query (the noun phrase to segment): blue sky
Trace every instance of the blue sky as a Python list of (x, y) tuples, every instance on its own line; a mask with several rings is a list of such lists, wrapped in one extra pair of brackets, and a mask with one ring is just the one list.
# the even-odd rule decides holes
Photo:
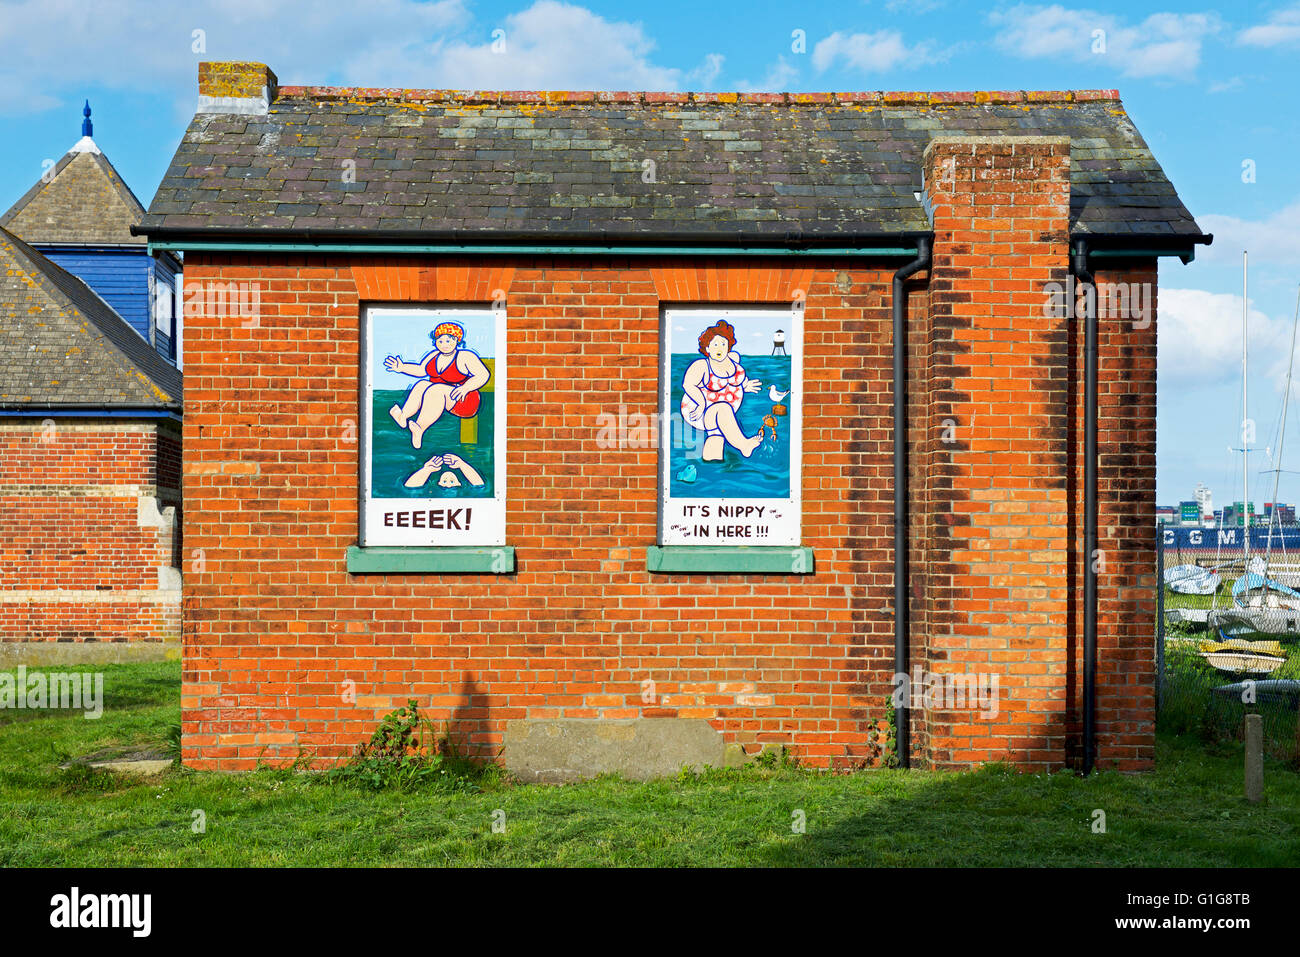
[[(1212, 486), (1217, 504), (1240, 495), (1240, 467), (1226, 451), (1237, 439), (1240, 410), (1241, 250), (1251, 249), (1251, 407), (1262, 446), (1269, 446), (1281, 402), (1290, 329), (1300, 275), (1300, 137), (1295, 90), (1300, 87), (1300, 3), (1242, 3), (1218, 7), (1167, 3), (1013, 4), (975, 5), (937, 0), (824, 3), (600, 3), (379, 0), (279, 4), (257, 0), (206, 0), (182, 5), (104, 0), (0, 0), (0, 205), (12, 203), (79, 138), (82, 99), (92, 100), (96, 140), (147, 205), (194, 108), (199, 60), (254, 59), (269, 63), (284, 83), (519, 89), (929, 90), (1118, 88), (1131, 116), (1195, 216), (1217, 239), (1191, 266), (1162, 261), (1160, 310), (1159, 501), (1187, 499), (1198, 480)], [(1282, 500), (1300, 501), (1300, 476), (1283, 475)], [(1299, 427), (1286, 463), (1300, 470)], [(1265, 475), (1254, 476), (1251, 497), (1265, 499)], [(1244, 181), (1243, 163), (1254, 169), (1253, 183)]]
[(792, 350), (795, 339), (794, 319), (788, 307), (772, 309), (759, 307), (753, 310), (746, 310), (744, 315), (721, 316), (706, 310), (686, 310), (674, 313), (674, 321), (670, 331), (672, 352), (699, 356), (698, 345), (699, 336), (721, 318), (726, 318), (735, 328), (737, 341), (735, 349), (742, 357), (757, 355), (766, 356), (771, 354), (777, 329), (783, 330), (787, 336), (787, 348)]

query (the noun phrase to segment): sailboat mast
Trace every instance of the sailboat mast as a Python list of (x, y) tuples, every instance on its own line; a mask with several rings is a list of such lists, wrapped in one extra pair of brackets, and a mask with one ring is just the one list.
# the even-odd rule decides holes
[(1286, 385), (1275, 468), (1275, 477), (1272, 495), (1273, 508), (1269, 523), (1266, 546), (1266, 563), (1271, 556), (1271, 543), (1273, 524), (1272, 518), (1279, 514), (1278, 494), (1282, 457), (1285, 439), (1289, 402), (1291, 391), (1297, 326), (1300, 326), (1300, 291), (1298, 291), (1289, 358)]
[(1244, 537), (1244, 550), (1245, 572), (1249, 571), (1250, 548), (1248, 454), (1247, 360), (1247, 318), (1248, 314), (1247, 285), (1248, 252), (1243, 250), (1243, 333), (1242, 422), (1241, 431), (1243, 459), (1243, 495), (1242, 522), (1245, 528)]

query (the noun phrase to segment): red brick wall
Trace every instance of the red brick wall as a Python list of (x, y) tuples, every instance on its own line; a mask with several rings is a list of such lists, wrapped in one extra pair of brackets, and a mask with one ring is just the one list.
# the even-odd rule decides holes
[[(179, 641), (180, 630), (179, 594), (160, 592), (159, 566), (173, 566), (175, 525), (157, 512), (160, 429), (154, 422), (30, 419), (0, 419), (0, 526), (6, 530), (0, 548), (0, 641)], [(140, 497), (150, 499), (142, 514)]]
[(914, 479), (923, 504), (914, 526), (925, 540), (922, 566), (926, 611), (915, 634), (913, 661), (935, 676), (998, 674), (1000, 697), (996, 716), (981, 716), (969, 708), (927, 708), (917, 717), (921, 751), (933, 766), (957, 766), (1012, 757), (1023, 767), (1040, 770), (1062, 766), (1065, 756), (1067, 640), (1068, 499), (1066, 485), (1068, 352), (1065, 320), (1044, 315), (1046, 284), (1066, 282), (1068, 266), (1069, 139), (939, 139), (926, 152), (925, 180), (935, 219), (928, 331), (919, 341), (930, 367), (918, 390), (928, 390), (916, 439), (920, 456)]
[[(1155, 530), (1151, 519), (1155, 509), (1155, 482), (1157, 275), (1155, 265), (1130, 263), (1106, 269), (1093, 260), (1093, 275), (1098, 288), (1147, 284), (1149, 315), (1125, 317), (1103, 300), (1098, 315), (1099, 400), (1098, 405), (1098, 547), (1103, 554), (1098, 574), (1098, 658), (1097, 703), (1098, 766), (1132, 770), (1148, 769), (1154, 761), (1156, 608)], [(1071, 540), (1082, 550), (1084, 409), (1080, 402), (1074, 416)], [(1082, 706), (1082, 582), (1076, 566), (1076, 584), (1071, 607), (1072, 633), (1080, 636), (1075, 644), (1077, 681), (1071, 684), (1071, 698)], [(1072, 326), (1071, 394), (1082, 396), (1084, 324), (1081, 317)], [(1082, 755), (1081, 726), (1071, 722), (1071, 756)]]
[[(745, 262), (704, 269), (637, 261), (487, 260), (482, 264), (358, 264), (286, 257), (217, 265), (211, 257), (190, 256), (186, 282), (260, 281), (264, 315), (256, 328), (202, 313), (187, 313), (186, 548), (203, 550), (207, 568), (186, 574), (187, 636), (184, 699), (187, 761), (210, 766), (247, 767), (260, 755), (345, 754), (392, 708), (417, 694), (476, 748), (498, 748), (505, 720), (522, 717), (701, 716), (747, 747), (784, 741), (819, 763), (870, 759), (889, 684), (889, 540), (887, 394), (889, 359), (888, 272)], [(817, 573), (809, 576), (673, 576), (647, 574), (643, 550), (656, 541), (657, 449), (599, 448), (600, 414), (657, 412), (660, 299), (787, 302), (798, 287), (807, 291), (804, 541), (815, 549)], [(503, 284), (507, 290), (510, 363), (508, 543), (517, 547), (518, 572), (511, 576), (348, 576), (343, 555), (357, 536), (357, 445), (341, 440), (348, 422), (358, 422), (358, 289), (377, 300), (486, 300)], [(656, 702), (641, 702), (646, 679), (655, 681)], [(356, 682), (356, 703), (342, 700), (346, 681)]]
[[(190, 254), (186, 282), (257, 282), (262, 312), (256, 323), (191, 308), (187, 313), (185, 450), (186, 552), (185, 760), (192, 765), (235, 769), (299, 754), (340, 757), (371, 733), (380, 716), (415, 695), (480, 754), (498, 750), (506, 720), (525, 717), (702, 717), (751, 751), (766, 742), (785, 742), (812, 763), (844, 765), (875, 760), (893, 669), (890, 270), (841, 261), (673, 261), (521, 258), (469, 261)], [(656, 541), (657, 448), (601, 448), (601, 414), (657, 412), (660, 308), (677, 302), (787, 302), (797, 288), (806, 291), (803, 540), (817, 555), (814, 575), (650, 575), (643, 550)], [(510, 365), (507, 542), (517, 549), (514, 575), (348, 575), (344, 551), (357, 540), (358, 312), (363, 301), (484, 302), (505, 291)], [(1066, 567), (1065, 391), (1054, 386), (1039, 394), (1021, 384), (984, 399), (1007, 416), (1058, 416), (1063, 434), (1014, 451), (1026, 461), (1049, 445), (1056, 476), (1044, 491), (1019, 464), (1012, 473), (1033, 503), (1013, 517), (986, 507), (982, 533), (995, 540), (1016, 523), (1045, 538), (1054, 577), (1039, 596), (1017, 593), (1011, 598), (1042, 619), (1014, 630), (996, 616), (991, 583), (968, 614), (961, 640), (1020, 681), (1010, 713), (1018, 718), (997, 732), (962, 735), (955, 722), (920, 727), (917, 738), (940, 764), (1007, 756), (1038, 768), (1064, 759)], [(917, 373), (953, 365), (913, 336), (914, 432), (929, 436), (914, 455), (914, 528), (931, 528), (948, 490), (934, 456), (935, 415), (916, 404), (942, 401), (951, 388)], [(996, 570), (963, 571), (947, 540), (931, 534), (917, 545), (914, 572), (917, 662), (941, 661), (927, 635), (946, 620), (928, 610), (954, 601), (973, 573), (992, 583)], [(1051, 330), (1035, 327), (1015, 368), (1067, 367)], [(910, 299), (914, 331), (952, 328), (951, 312), (932, 319), (927, 305), (954, 301), (936, 285)], [(1028, 289), (1057, 270), (1054, 239), (1051, 265), (1021, 279), (1015, 308), (1026, 312)], [(655, 702), (642, 702), (645, 680), (654, 681)], [(1023, 716), (1036, 707), (1048, 730)], [(989, 295), (1008, 295), (996, 279)]]

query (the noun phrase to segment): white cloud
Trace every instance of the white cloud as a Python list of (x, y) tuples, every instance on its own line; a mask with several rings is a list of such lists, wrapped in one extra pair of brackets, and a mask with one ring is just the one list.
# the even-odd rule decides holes
[(37, 89), (24, 78), (8, 72), (0, 72), (0, 115), (34, 113), (54, 108), (62, 101), (48, 92)]
[[(1217, 293), (1198, 289), (1160, 288), (1158, 295), (1158, 361), (1161, 382), (1185, 380), (1201, 386), (1232, 381), (1240, 382), (1242, 334), (1242, 297), (1238, 294)], [(1266, 377), (1281, 391), (1285, 381), (1287, 351), (1290, 343), (1292, 321), (1289, 317), (1275, 319), (1252, 306), (1248, 314), (1247, 331), (1253, 381), (1259, 373)]]
[(1247, 28), (1239, 33), (1237, 39), (1239, 43), (1252, 46), (1271, 47), (1300, 43), (1300, 4), (1274, 12), (1266, 23)]
[(743, 80), (736, 83), (735, 87), (738, 92), (784, 92), (789, 90), (794, 86), (800, 71), (783, 56), (779, 56), (777, 62), (771, 65), (763, 79), (756, 84)]
[[(1046, 7), (1021, 4), (1009, 10), (990, 13), (990, 21), (1001, 28), (995, 38), (997, 46), (1008, 53), (1025, 58), (1066, 58), (1079, 62), (1102, 62), (1118, 68), (1122, 75), (1136, 78), (1157, 76), (1187, 78), (1194, 74), (1199, 64), (1203, 40), (1222, 29), (1217, 14), (1188, 14), (1156, 13), (1134, 26), (1112, 15), (1084, 9), (1075, 10), (1056, 5)], [(1102, 45), (1105, 52), (1093, 52)]]
[[(63, 101), (74, 101), (89, 86), (134, 92), (163, 91), (170, 96), (183, 96), (191, 111), (197, 98), (197, 62), (208, 60), (256, 60), (269, 64), (283, 83), (365, 82), (367, 78), (348, 74), (346, 64), (367, 58), (417, 59), (425, 55), (433, 38), (446, 31), (464, 29), (470, 21), (461, 0), (368, 0), (363, 7), (344, 0), (320, 0), (312, 5), (263, 3), (250, 0), (203, 0), (188, 4), (143, 4), (122, 0), (100, 0), (93, 5), (73, 0), (0, 0), (0, 105), (0, 112), (18, 114), (43, 110)], [(326, 75), (327, 64), (344, 65)]]
[(721, 74), (725, 58), (723, 54), (711, 53), (706, 55), (702, 63), (696, 68), (687, 74), (687, 79), (695, 90), (709, 90)]
[(1239, 76), (1234, 76), (1225, 81), (1216, 82), (1210, 85), (1207, 92), (1211, 94), (1215, 94), (1229, 92), (1235, 92), (1245, 88), (1244, 80)]
[(946, 0), (887, 0), (886, 9), (892, 13), (903, 12), (913, 15), (925, 14), (945, 6)]
[(842, 61), (846, 68), (862, 72), (881, 72), (933, 62), (934, 57), (926, 44), (907, 47), (899, 31), (884, 29), (871, 33), (846, 34), (838, 31), (822, 39), (815, 45), (812, 55), (813, 66), (820, 73)]
[[(677, 90), (683, 85), (683, 70), (654, 65), (648, 57), (655, 45), (639, 23), (609, 21), (584, 8), (552, 0), (539, 0), (527, 9), (507, 17), (503, 23), (505, 50), (498, 53), (489, 37), (476, 44), (458, 40), (436, 44), (427, 62), (411, 61), (386, 68), (393, 81), (407, 85), (453, 86), (459, 88), (661, 90)], [(383, 71), (385, 64), (376, 60), (370, 68)]]
[[(0, 113), (24, 114), (76, 101), (89, 85), (131, 92), (166, 91), (192, 112), (197, 96), (197, 63), (204, 60), (255, 60), (269, 64), (283, 84), (536, 89), (680, 89), (686, 80), (712, 83), (721, 72), (722, 56), (712, 53), (692, 72), (657, 65), (650, 57), (655, 45), (640, 24), (606, 19), (582, 7), (553, 0), (539, 0), (497, 22), (475, 22), (462, 0), (365, 0), (318, 0), (310, 5), (266, 3), (256, 0), (200, 0), (191, 4), (146, 5), (125, 0), (0, 0)], [(492, 32), (504, 29), (505, 51), (494, 51)], [(195, 30), (202, 30), (206, 51), (193, 51)]]
[(1212, 245), (1198, 249), (1197, 258), (1208, 263), (1240, 263), (1242, 249), (1249, 251), (1251, 263), (1277, 263), (1292, 267), (1300, 258), (1300, 201), (1295, 201), (1259, 221), (1217, 214), (1209, 214), (1198, 217), (1198, 222), (1205, 231), (1214, 234), (1214, 241)]

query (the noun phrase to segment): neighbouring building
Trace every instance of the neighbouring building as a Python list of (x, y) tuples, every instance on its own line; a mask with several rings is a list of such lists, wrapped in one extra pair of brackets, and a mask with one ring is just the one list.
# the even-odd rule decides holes
[[(7, 664), (118, 660), (179, 654), (181, 615), (180, 595), (181, 381), (168, 335), (154, 323), (157, 315), (175, 316), (173, 308), (157, 309), (150, 278), (170, 274), (177, 262), (173, 254), (150, 256), (142, 240), (129, 235), (144, 211), (89, 136), (88, 116), (84, 139), (0, 220), (0, 522), (6, 528), (0, 564), (0, 661)], [(174, 284), (168, 277), (157, 288), (170, 291)]]
[[(733, 760), (782, 744), (813, 765), (848, 767), (881, 760), (898, 673), (913, 679), (894, 712), (902, 753), (915, 766), (966, 767), (997, 759), (1040, 771), (1068, 766), (1150, 767), (1154, 752), (1156, 291), (1158, 258), (1191, 259), (1203, 235), (1112, 91), (953, 93), (778, 93), (492, 92), (282, 87), (262, 64), (200, 64), (198, 110), (140, 229), (154, 250), (184, 253), (186, 270), (185, 544), (205, 559), (185, 576), (184, 761), (199, 768), (250, 769), (260, 760), (343, 757), (411, 696), (477, 754), (498, 756), (524, 778), (563, 779), (610, 768), (641, 775)], [(1096, 484), (1096, 563), (1085, 492)], [(1094, 328), (1098, 361), (1094, 394), (1086, 356)], [(1096, 682), (1084, 665), (1095, 633)], [(1095, 472), (1084, 453), (1096, 435)]]
[(1194, 493), (1194, 498), (1198, 505), (1200, 513), (1204, 518), (1208, 519), (1212, 517), (1214, 510), (1211, 490), (1202, 483), (1198, 483)]
[(141, 204), (93, 139), (89, 103), (85, 104), (81, 139), (56, 163), (49, 167), (22, 197), (0, 217), (0, 226), (38, 250), (48, 259), (82, 280), (165, 358), (177, 365), (182, 310), (179, 295), (180, 260), (174, 253), (150, 253), (145, 239), (130, 232), (145, 214)]

